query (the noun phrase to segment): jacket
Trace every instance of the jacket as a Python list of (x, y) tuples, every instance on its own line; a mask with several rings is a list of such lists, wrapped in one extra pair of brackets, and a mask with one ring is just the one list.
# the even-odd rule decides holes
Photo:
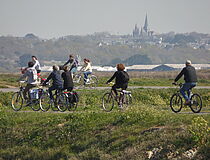
[(73, 89), (73, 83), (72, 76), (70, 72), (64, 72), (61, 74), (61, 78), (62, 77), (64, 81), (63, 86), (63, 88), (68, 88), (72, 87)]
[(184, 79), (186, 83), (191, 83), (195, 82), (193, 83), (197, 82), (197, 77), (195, 68), (193, 66), (189, 65), (189, 66), (184, 67), (180, 73), (179, 73), (175, 79), (175, 83), (176, 82), (184, 75)]
[(63, 83), (61, 77), (61, 75), (59, 71), (55, 71), (51, 72), (51, 73), (48, 77), (44, 83), (45, 84), (50, 80), (52, 79), (53, 82), (52, 83), (53, 86), (57, 86), (62, 87)]

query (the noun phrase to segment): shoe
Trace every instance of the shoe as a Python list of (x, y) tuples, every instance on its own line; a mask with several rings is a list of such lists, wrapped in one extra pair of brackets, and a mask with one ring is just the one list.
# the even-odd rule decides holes
[(189, 105), (191, 101), (187, 101), (183, 104), (185, 105)]

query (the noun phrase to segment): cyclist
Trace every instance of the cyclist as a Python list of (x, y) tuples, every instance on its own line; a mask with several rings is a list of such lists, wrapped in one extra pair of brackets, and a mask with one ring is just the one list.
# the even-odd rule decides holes
[(65, 71), (61, 74), (61, 78), (62, 77), (64, 81), (63, 86), (63, 90), (67, 89), (67, 91), (72, 91), (73, 89), (73, 82), (71, 72), (70, 74), (68, 66), (64, 66), (63, 70)]
[(37, 74), (40, 74), (41, 70), (41, 67), (39, 62), (36, 56), (32, 56), (32, 61), (34, 62), (34, 66), (33, 67), (37, 70)]
[(84, 85), (89, 82), (87, 81), (89, 80), (88, 77), (88, 75), (92, 73), (92, 68), (90, 60), (85, 58), (83, 61), (84, 61), (84, 64), (80, 70), (81, 71), (83, 71), (84, 77)]
[[(29, 90), (34, 87), (36, 86), (37, 82), (37, 72), (35, 68), (34, 67), (33, 68), (34, 64), (31, 60), (29, 63), (28, 61), (28, 66), (25, 71), (23, 75), (21, 76), (19, 80), (21, 80), (27, 77), (27, 84), (23, 92), (24, 99), (29, 102), (30, 102), (30, 97)], [(28, 98), (27, 96), (26, 94), (28, 94)]]
[(63, 81), (62, 83), (61, 75), (59, 69), (60, 68), (56, 65), (54, 65), (53, 68), (53, 70), (46, 80), (43, 82), (43, 85), (46, 85), (47, 82), (52, 79), (53, 83), (52, 81), (52, 86), (50, 87), (49, 88), (50, 99), (53, 100), (53, 98), (52, 91), (57, 89), (58, 90), (62, 90), (63, 86)]
[[(180, 92), (184, 98), (186, 102), (185, 101), (185, 105), (188, 105), (190, 102), (190, 90), (194, 87), (196, 86), (197, 78), (196, 71), (194, 67), (193, 68), (192, 64), (190, 60), (187, 60), (185, 64), (186, 64), (186, 68), (185, 66), (182, 70), (177, 76), (174, 81), (175, 84), (184, 74), (184, 78), (185, 82), (180, 90)], [(188, 95), (185, 94), (186, 90)]]
[(76, 73), (77, 72), (78, 62), (71, 53), (69, 56), (69, 59), (62, 67), (66, 66), (69, 62), (70, 63), (70, 67), (69, 71), (72, 73)]
[(125, 67), (124, 64), (117, 64), (116, 66), (117, 70), (114, 74), (106, 83), (106, 84), (110, 83), (115, 77), (115, 83), (112, 87), (112, 89), (116, 96), (116, 99), (118, 99), (118, 94), (116, 89), (119, 88), (123, 89), (121, 90), (126, 90), (128, 86), (129, 77), (128, 73), (124, 71)]

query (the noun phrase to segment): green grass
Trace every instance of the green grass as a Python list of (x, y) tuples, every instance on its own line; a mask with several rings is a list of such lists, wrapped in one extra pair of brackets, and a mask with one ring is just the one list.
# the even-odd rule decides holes
[[(131, 78), (129, 82), (129, 86), (172, 86), (172, 83), (174, 79), (168, 78)], [(15, 74), (0, 74), (0, 88), (7, 88), (12, 86), (17, 87), (18, 85), (18, 83), (17, 82), (20, 76), (21, 75)], [(102, 87), (107, 86), (105, 83), (111, 77), (107, 77), (104, 75), (98, 77), (99, 81), (98, 86)], [(199, 79), (198, 82), (198, 86), (210, 86), (210, 80), (208, 79)], [(45, 77), (47, 77), (46, 73), (44, 76)], [(180, 82), (184, 82), (182, 79)]]
[[(192, 112), (188, 109), (183, 109), (182, 114), (176, 114), (171, 111), (168, 105), (171, 94), (175, 92), (175, 89), (163, 89), (159, 90), (151, 89), (135, 89), (131, 91), (134, 98), (134, 104), (125, 111), (118, 110), (116, 106), (112, 112), (108, 113), (101, 110), (101, 97), (107, 91), (103, 90), (79, 90), (80, 100), (79, 107), (76, 112), (67, 112), (63, 113), (51, 112), (15, 112), (11, 110), (10, 103), (11, 93), (0, 93), (0, 159), (91, 159), (148, 159), (147, 151), (151, 151), (155, 148), (159, 149), (158, 154), (154, 155), (156, 159), (168, 159), (167, 154), (174, 153), (174, 157), (179, 157), (184, 159), (183, 153), (191, 148), (198, 147), (198, 152), (194, 159), (209, 159), (210, 136), (208, 136), (208, 140), (205, 145), (200, 145), (194, 140), (192, 134), (188, 131), (193, 119), (197, 117), (203, 117), (207, 122), (210, 127), (210, 115), (205, 115), (189, 114), (185, 112)], [(210, 102), (209, 90), (201, 89), (194, 92), (198, 92), (202, 95), (204, 102), (204, 107), (202, 111), (209, 112)]]

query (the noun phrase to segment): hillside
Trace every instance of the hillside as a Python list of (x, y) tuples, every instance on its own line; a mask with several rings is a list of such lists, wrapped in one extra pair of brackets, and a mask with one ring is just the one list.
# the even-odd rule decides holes
[(0, 37), (0, 72), (5, 71), (13, 71), (25, 63), (31, 55), (36, 55), (42, 62), (47, 61), (55, 60), (59, 61), (63, 61), (67, 60), (69, 53), (77, 54), (81, 56), (82, 58), (86, 57), (92, 60), (94, 65), (113, 65), (119, 62), (123, 62), (127, 65), (140, 64), (153, 64), (176, 63), (182, 63), (186, 59), (191, 59), (193, 63), (209, 63), (210, 55), (210, 51), (203, 49), (195, 49), (188, 47), (179, 46), (169, 49), (160, 47), (155, 45), (151, 45), (142, 43), (141, 47), (135, 47), (129, 44), (99, 45), (99, 43), (105, 38), (96, 35), (78, 36), (68, 36), (56, 39), (43, 40), (33, 35), (29, 34), (24, 37)]

